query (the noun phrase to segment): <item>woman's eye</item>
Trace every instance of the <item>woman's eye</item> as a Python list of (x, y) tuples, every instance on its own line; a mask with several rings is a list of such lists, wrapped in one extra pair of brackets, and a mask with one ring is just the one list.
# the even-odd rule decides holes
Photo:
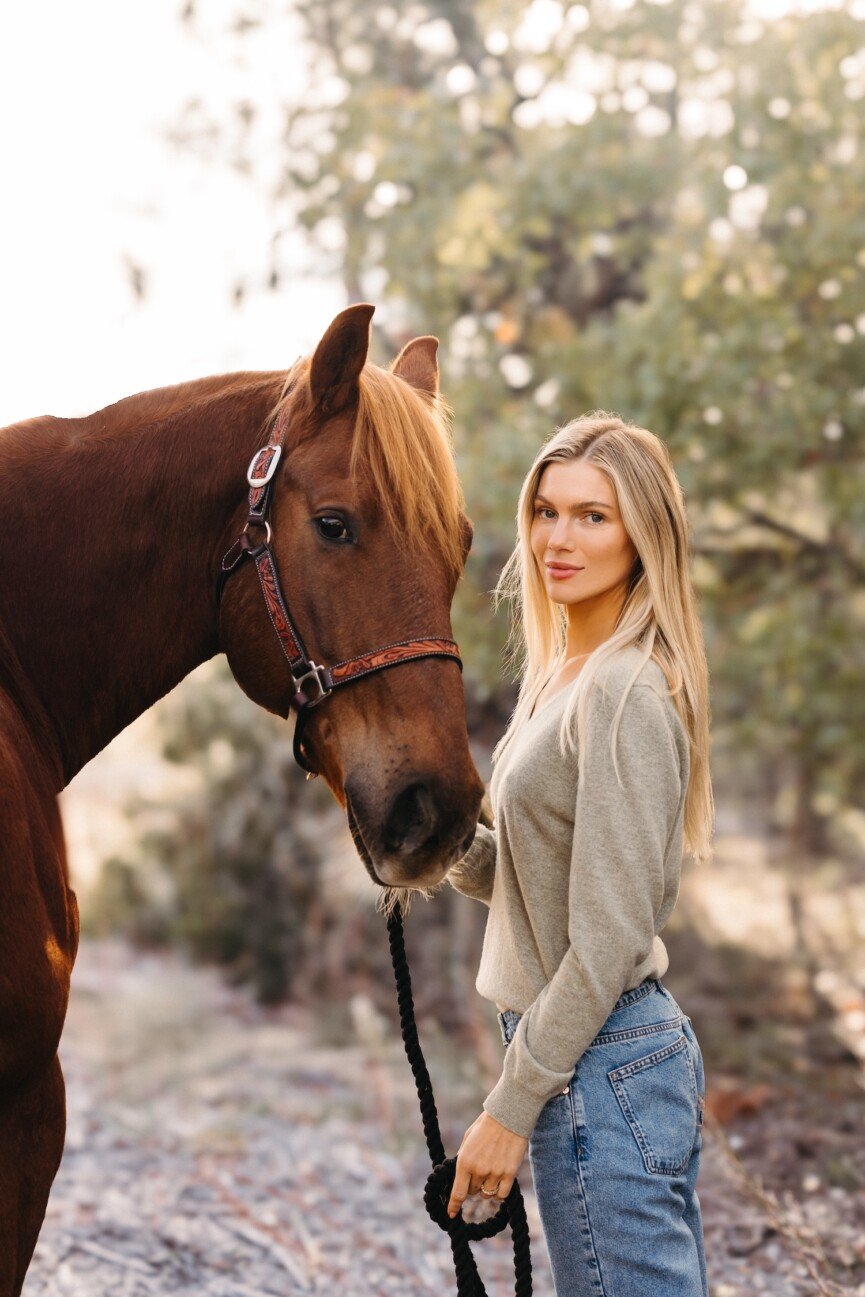
[(352, 540), (351, 534), (341, 518), (334, 516), (325, 516), (315, 519), (320, 533), (326, 539), (345, 543)]
[[(551, 514), (555, 516), (555, 512), (554, 508), (549, 508), (545, 505), (538, 505), (534, 513), (537, 519), (542, 514)], [(605, 524), (607, 520), (606, 515), (602, 514), (598, 514), (597, 510), (593, 510), (588, 514), (584, 514), (584, 518), (597, 518)]]

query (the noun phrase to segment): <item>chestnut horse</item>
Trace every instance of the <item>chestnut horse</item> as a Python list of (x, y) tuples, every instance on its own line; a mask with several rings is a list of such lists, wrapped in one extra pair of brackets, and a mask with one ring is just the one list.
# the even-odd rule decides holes
[[(85, 418), (38, 417), (0, 430), (0, 494), (4, 560), (0, 574), (0, 1153), (0, 1297), (19, 1295), (37, 1239), (65, 1138), (65, 1087), (57, 1055), (78, 941), (77, 899), (70, 888), (57, 795), (73, 776), (120, 731), (204, 661), (223, 651), (241, 688), (263, 708), (287, 718), (297, 691), (252, 562), (241, 564), (221, 589), (221, 563), (247, 520), (247, 469), (280, 415), (285, 441), (271, 493), (272, 550), (292, 619), (310, 656), (324, 665), (416, 638), (451, 640), (450, 604), (471, 543), (438, 377), (435, 338), (410, 341), (387, 370), (367, 362), (373, 306), (358, 303), (337, 314), (312, 354), (282, 372), (239, 372), (132, 395)], [(346, 811), (368, 873), (382, 887), (434, 887), (472, 841), (484, 787), (469, 753), (460, 663), (451, 656), (424, 656), (352, 681), (309, 711), (303, 749)]]

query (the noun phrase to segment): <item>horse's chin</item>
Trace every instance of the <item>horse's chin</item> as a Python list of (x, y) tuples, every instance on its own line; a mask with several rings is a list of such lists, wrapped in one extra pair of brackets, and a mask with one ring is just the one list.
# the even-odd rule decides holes
[[(430, 867), (427, 876), (408, 877), (402, 880), (385, 880), (379, 875), (376, 864), (364, 840), (357, 817), (353, 809), (350, 797), (346, 794), (345, 803), (349, 828), (356, 848), (372, 880), (380, 887), (395, 889), (424, 889), (435, 888), (443, 882), (446, 874), (438, 865)], [(455, 857), (462, 853), (457, 850)]]
[(359, 824), (353, 809), (350, 797), (346, 794), (345, 803), (349, 828), (357, 851), (373, 881), (381, 886), (387, 886), (378, 876), (373, 859), (364, 841)]

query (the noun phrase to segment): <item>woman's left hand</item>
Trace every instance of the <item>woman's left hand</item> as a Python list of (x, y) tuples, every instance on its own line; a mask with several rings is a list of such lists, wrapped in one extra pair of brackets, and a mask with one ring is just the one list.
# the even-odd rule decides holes
[(517, 1172), (524, 1158), (529, 1141), (501, 1124), (484, 1110), (465, 1133), (458, 1152), (453, 1186), (447, 1209), (450, 1218), (458, 1214), (466, 1197), (480, 1192), (481, 1186), (492, 1189), (498, 1181), (495, 1197), (500, 1200), (507, 1199)]

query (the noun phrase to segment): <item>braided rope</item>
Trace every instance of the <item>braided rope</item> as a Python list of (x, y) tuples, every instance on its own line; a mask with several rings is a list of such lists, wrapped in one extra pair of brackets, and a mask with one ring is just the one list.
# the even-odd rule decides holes
[(391, 956), (395, 975), (402, 1036), (418, 1093), (425, 1138), (433, 1166), (424, 1191), (424, 1200), (429, 1215), (450, 1237), (456, 1275), (458, 1297), (488, 1297), (468, 1242), (491, 1237), (511, 1224), (514, 1251), (515, 1297), (532, 1297), (530, 1238), (522, 1193), (515, 1177), (510, 1193), (494, 1216), (482, 1222), (466, 1222), (460, 1213), (451, 1219), (447, 1214), (447, 1206), (455, 1179), (456, 1158), (446, 1158), (441, 1136), (430, 1078), (420, 1046), (415, 1020), (410, 975), (405, 952), (401, 905), (398, 900), (387, 917)]

